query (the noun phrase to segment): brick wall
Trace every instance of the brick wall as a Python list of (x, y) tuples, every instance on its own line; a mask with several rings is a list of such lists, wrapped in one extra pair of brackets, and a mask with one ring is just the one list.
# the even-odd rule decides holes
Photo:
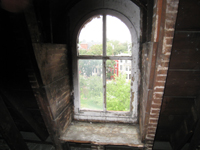
[(140, 115), (142, 119), (140, 119), (140, 124), (142, 135), (142, 139), (145, 143), (146, 147), (148, 150), (152, 149), (158, 122), (161, 104), (162, 104), (162, 99), (164, 91), (167, 74), (169, 61), (170, 59), (172, 45), (174, 33), (174, 29), (177, 13), (179, 0), (155, 0), (154, 3), (153, 14), (152, 31), (152, 35), (151, 42), (143, 44), (143, 51), (142, 55), (143, 61), (142, 72), (143, 76), (142, 77), (143, 86), (142, 84), (142, 97), (140, 100)]

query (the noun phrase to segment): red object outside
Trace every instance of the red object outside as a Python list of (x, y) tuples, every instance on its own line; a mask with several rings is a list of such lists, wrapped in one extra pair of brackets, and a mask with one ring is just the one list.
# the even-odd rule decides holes
[[(116, 64), (114, 66), (114, 73), (112, 77), (111, 75), (111, 79), (115, 79), (114, 76), (115, 73), (118, 77), (119, 71), (119, 61), (117, 60), (115, 60)], [(111, 71), (112, 71), (112, 70), (111, 69)]]

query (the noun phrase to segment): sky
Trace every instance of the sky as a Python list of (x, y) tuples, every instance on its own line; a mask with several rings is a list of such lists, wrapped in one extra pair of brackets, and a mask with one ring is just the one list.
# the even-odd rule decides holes
[[(127, 26), (119, 19), (115, 17), (107, 15), (107, 39), (112, 40), (117, 40), (122, 42), (126, 42), (126, 41), (130, 42), (131, 41), (131, 37), (130, 32)], [(102, 40), (102, 25), (103, 27), (102, 19), (102, 15), (100, 18), (96, 18), (94, 19), (90, 22), (86, 24), (84, 28), (83, 27), (80, 33), (79, 40), (80, 42), (84, 40), (89, 42), (92, 41), (97, 42), (101, 42)]]

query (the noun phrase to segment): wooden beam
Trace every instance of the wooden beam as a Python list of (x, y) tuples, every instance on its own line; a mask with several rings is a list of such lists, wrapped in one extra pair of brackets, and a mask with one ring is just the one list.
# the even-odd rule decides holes
[(1, 134), (6, 142), (11, 149), (12, 150), (28, 150), (28, 148), (21, 135), (12, 118), (2, 98), (0, 94), (0, 130)]
[(134, 3), (139, 7), (142, 8), (144, 8), (145, 12), (147, 9), (146, 3), (143, 2), (139, 0), (130, 0)]
[(151, 41), (151, 37), (152, 27), (152, 23), (153, 13), (153, 9), (154, 1), (152, 0), (147, 0), (147, 29), (146, 33), (147, 37), (147, 42)]
[(30, 126), (33, 130), (36, 135), (43, 141), (45, 141), (49, 135), (47, 131), (42, 128), (40, 124), (39, 124), (37, 120), (35, 120), (30, 112), (24, 107), (23, 108), (23, 104), (19, 104), (17, 101), (18, 97), (13, 97), (10, 93), (6, 92), (1, 89), (0, 90), (2, 94), (3, 92), (3, 94), (7, 99), (11, 105), (18, 113)]
[[(193, 133), (194, 132), (189, 132), (183, 139), (179, 141), (178, 146), (177, 144), (176, 148), (173, 149), (175, 150), (181, 150), (191, 137)], [(190, 149), (189, 148), (189, 150), (190, 150)]]
[[(59, 125), (54, 121), (52, 117), (52, 113), (50, 107), (46, 92), (41, 75), (41, 73), (38, 67), (38, 63), (39, 63), (36, 57), (35, 56), (36, 53), (34, 51), (36, 50), (31, 47), (29, 52), (30, 56), (30, 59), (32, 64), (32, 68), (30, 70), (26, 70), (28, 71), (29, 80), (31, 84), (32, 89), (40, 109), (42, 115), (46, 126), (50, 136), (53, 142), (56, 149), (57, 150), (63, 150), (62, 145), (60, 142), (58, 132), (58, 127)], [(39, 28), (37, 22), (36, 15), (34, 9), (33, 4), (30, 4), (30, 8), (25, 11), (25, 16), (28, 27), (30, 33), (32, 44), (37, 43), (41, 43), (42, 41), (41, 32), (40, 34)]]
[(198, 95), (196, 99), (196, 102), (195, 109), (197, 112), (198, 121), (197, 122), (195, 130), (194, 128), (194, 133), (191, 139), (190, 144), (188, 150), (196, 150), (197, 147), (200, 143), (200, 91), (198, 91)]
[(200, 131), (200, 120), (198, 120), (198, 122), (194, 131), (194, 133), (191, 140), (188, 150), (196, 150), (196, 149), (200, 142), (200, 133), (199, 135)]

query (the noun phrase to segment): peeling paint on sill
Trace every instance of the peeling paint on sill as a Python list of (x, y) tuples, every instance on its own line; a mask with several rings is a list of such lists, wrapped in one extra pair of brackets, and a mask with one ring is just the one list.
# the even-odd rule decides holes
[(143, 143), (141, 143), (140, 138), (139, 126), (138, 125), (126, 124), (106, 123), (78, 122), (73, 122), (69, 127), (65, 134), (64, 135), (60, 137), (60, 140), (67, 142), (84, 143), (88, 143), (100, 145), (123, 145), (137, 147), (144, 147)]

